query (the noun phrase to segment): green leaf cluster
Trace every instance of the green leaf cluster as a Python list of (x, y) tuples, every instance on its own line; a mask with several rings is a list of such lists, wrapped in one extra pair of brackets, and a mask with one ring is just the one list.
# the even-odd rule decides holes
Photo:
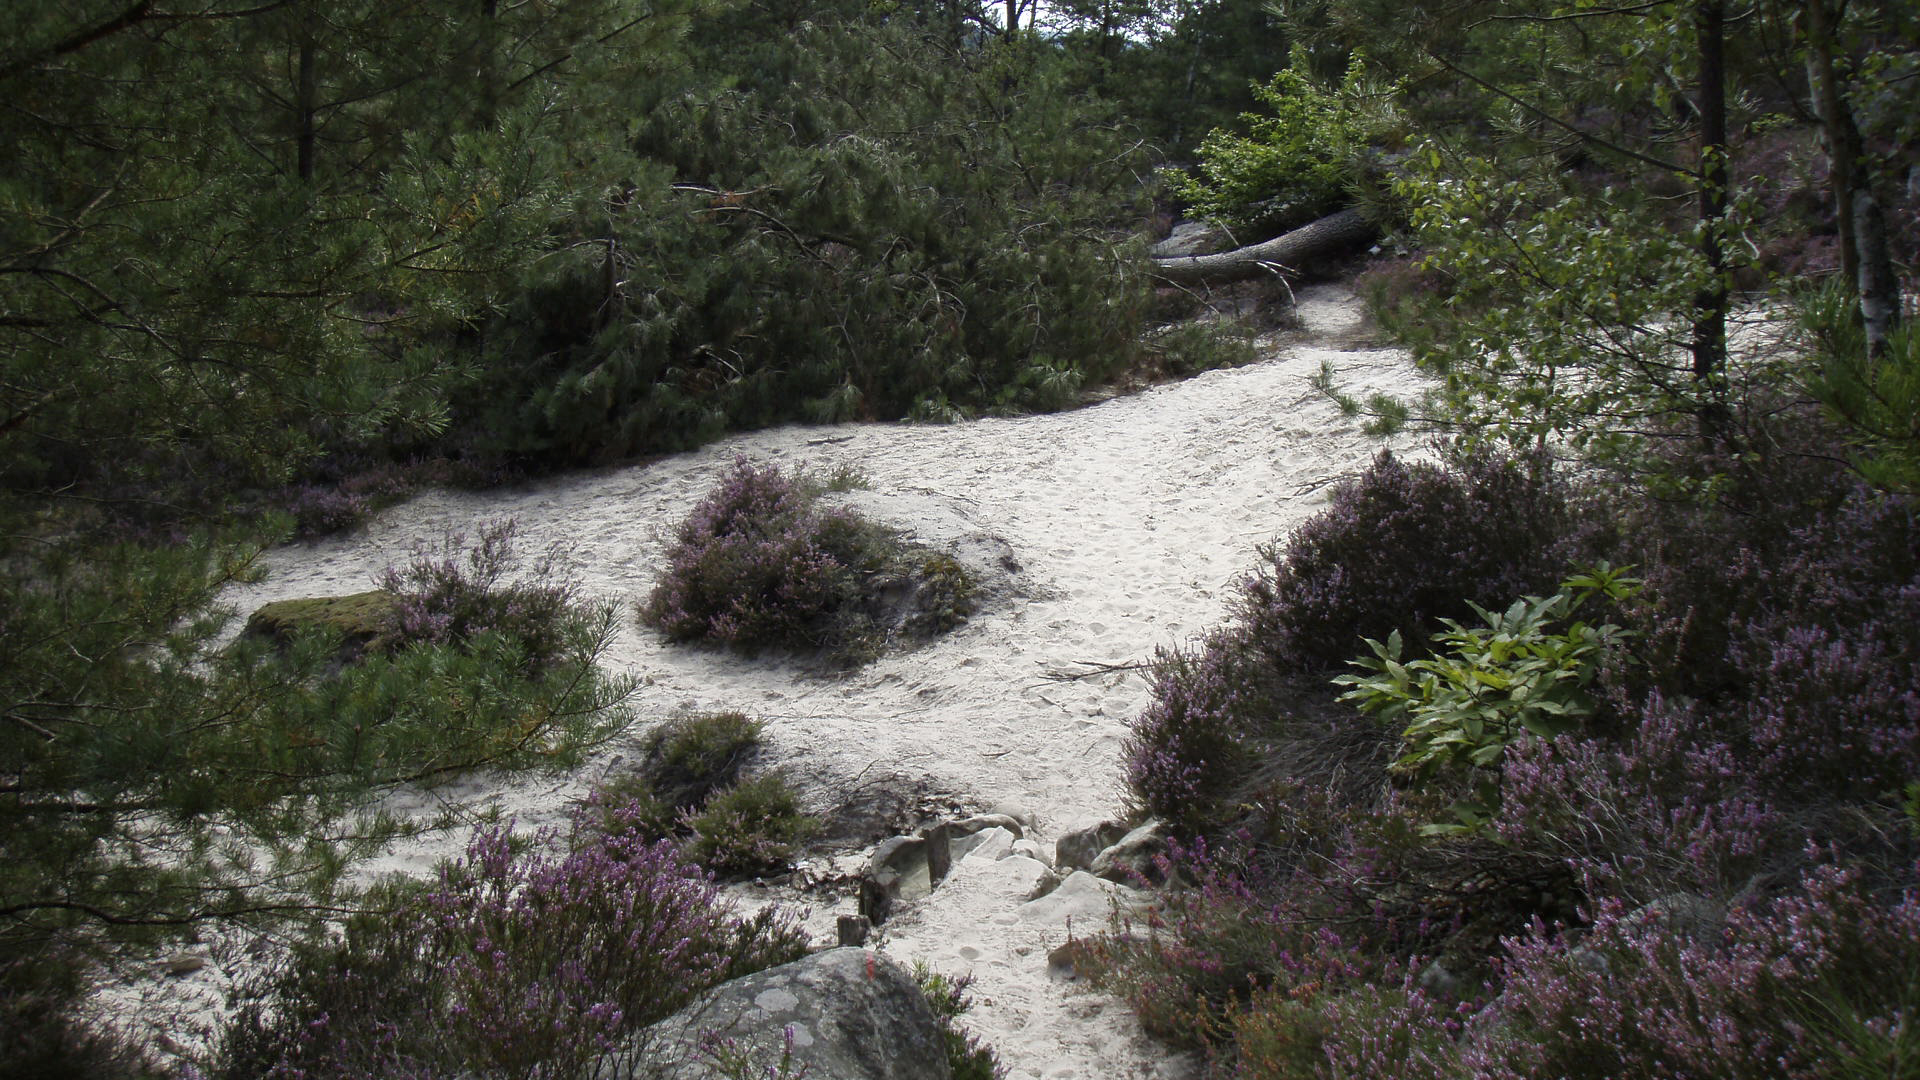
[(1390, 103), (1398, 88), (1381, 80), (1357, 50), (1338, 86), (1326, 87), (1312, 76), (1305, 49), (1295, 46), (1292, 65), (1253, 91), (1262, 111), (1241, 116), (1246, 134), (1216, 128), (1202, 142), (1197, 176), (1171, 170), (1166, 174), (1171, 192), (1188, 204), (1192, 213), (1267, 236), (1323, 216), (1353, 198), (1368, 153), (1387, 136), (1395, 121)]
[[(1766, 382), (1778, 374), (1764, 363), (1704, 382), (1694, 376), (1686, 314), (1712, 277), (1700, 254), (1700, 225), (1664, 225), (1660, 198), (1627, 186), (1590, 187), (1551, 172), (1549, 163), (1531, 169), (1485, 155), (1455, 153), (1429, 141), (1417, 148), (1393, 190), (1410, 210), (1407, 238), (1423, 252), (1422, 267), (1446, 281), (1445, 293), (1426, 295), (1392, 319), (1423, 365), (1442, 377), (1435, 414), (1448, 416), (1472, 442), (1527, 447), (1561, 441), (1598, 459), (1632, 458), (1649, 434), (1671, 420), (1725, 403), (1734, 380)], [(1744, 243), (1752, 207), (1739, 202), (1720, 227), (1723, 247)]]
[[(1528, 736), (1551, 738), (1569, 731), (1576, 721), (1593, 713), (1594, 704), (1586, 689), (1598, 673), (1600, 661), (1617, 650), (1631, 633), (1610, 622), (1596, 626), (1574, 617), (1595, 596), (1616, 602), (1634, 595), (1640, 582), (1603, 563), (1567, 579), (1553, 596), (1525, 596), (1498, 614), (1473, 604), (1483, 623), (1473, 628), (1453, 620), (1441, 620), (1447, 630), (1434, 636), (1435, 654), (1406, 662), (1398, 630), (1385, 641), (1365, 640), (1373, 655), (1350, 661), (1363, 673), (1338, 676), (1334, 684), (1350, 688), (1339, 697), (1385, 722), (1404, 723), (1405, 750), (1391, 768), (1398, 773), (1420, 778), (1464, 769), (1498, 769), (1508, 745)], [(1456, 803), (1451, 810), (1460, 824), (1427, 826), (1430, 835), (1473, 831), (1485, 822), (1498, 787), (1483, 782), (1474, 798)]]

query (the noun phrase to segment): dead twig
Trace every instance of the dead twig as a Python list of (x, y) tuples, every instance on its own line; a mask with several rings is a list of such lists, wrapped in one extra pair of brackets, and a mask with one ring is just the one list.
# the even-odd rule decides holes
[(1056, 671), (1043, 673), (1043, 678), (1057, 682), (1075, 681), (1107, 674), (1148, 669), (1153, 666), (1153, 661), (1134, 661), (1119, 663), (1108, 663), (1089, 661), (1072, 661), (1088, 668), (1088, 670), (1077, 672)]

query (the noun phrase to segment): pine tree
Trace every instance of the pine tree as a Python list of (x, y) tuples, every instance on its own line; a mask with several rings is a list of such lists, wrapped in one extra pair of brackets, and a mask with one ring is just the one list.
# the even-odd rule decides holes
[(471, 373), (447, 340), (478, 325), (517, 269), (549, 248), (549, 224), (606, 183), (597, 135), (614, 129), (608, 76), (663, 61), (693, 8), (613, 0), (550, 6), (313, 0), (265, 5), (221, 0), (8, 6), (0, 17), (0, 138), (9, 150), (0, 172), (0, 965), (56, 947), (188, 929), (208, 919), (269, 919), (328, 910), (343, 868), (400, 826), (366, 814), (371, 798), (396, 784), (480, 765), (527, 766), (563, 761), (617, 718), (621, 689), (593, 669), (610, 624), (602, 617), (568, 619), (560, 666), (530, 680), (511, 640), (422, 647), (341, 669), (324, 634), (282, 650), (226, 643), (217, 597), (274, 529), (224, 520), (235, 495), (294, 473), (323, 449), (396, 432), (435, 432), (444, 422), (448, 390)]

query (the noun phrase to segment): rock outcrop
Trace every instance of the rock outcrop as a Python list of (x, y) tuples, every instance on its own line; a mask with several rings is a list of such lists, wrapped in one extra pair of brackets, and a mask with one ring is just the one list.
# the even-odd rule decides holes
[(835, 948), (723, 984), (686, 1009), (647, 1029), (636, 1045), (603, 1061), (599, 1075), (650, 1080), (724, 1080), (728, 1077), (768, 1075), (768, 1066), (786, 1066), (778, 1075), (805, 1075), (810, 1080), (951, 1080), (941, 1028), (919, 986), (899, 963), (863, 948)]

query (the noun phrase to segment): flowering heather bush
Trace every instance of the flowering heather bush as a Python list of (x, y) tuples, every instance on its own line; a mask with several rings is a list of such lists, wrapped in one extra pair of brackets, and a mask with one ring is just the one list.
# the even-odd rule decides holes
[(1657, 920), (1633, 916), (1616, 903), (1604, 909), (1577, 945), (1541, 931), (1512, 944), (1504, 991), (1462, 1050), (1462, 1074), (1487, 1080), (1534, 1078), (1756, 1080), (1910, 1076), (1920, 1054), (1920, 896), (1911, 888), (1891, 903), (1872, 897), (1853, 876), (1829, 866), (1810, 872), (1795, 893), (1732, 911), (1722, 934), (1686, 937)]
[(1163, 649), (1156, 658), (1153, 700), (1133, 725), (1123, 751), (1126, 781), (1137, 810), (1166, 820), (1188, 834), (1197, 833), (1218, 819), (1221, 805), (1246, 778), (1251, 764), (1249, 720), (1264, 711), (1265, 701), (1250, 700), (1259, 692), (1248, 668), (1252, 662), (1236, 635), (1221, 629), (1189, 649)]
[(593, 1060), (639, 1029), (674, 1012), (714, 985), (803, 955), (805, 934), (780, 912), (739, 919), (706, 877), (683, 860), (671, 843), (648, 844), (616, 837), (557, 856), (525, 853), (505, 828), (478, 830), (464, 858), (442, 869), (438, 882), (402, 899), (393, 911), (349, 921), (343, 940), (301, 948), (260, 1007), (245, 1012), (229, 1033), (220, 1075), (325, 1078), (590, 1076)]
[[(1675, 471), (1661, 478), (1683, 501), (1624, 491), (1604, 532), (1553, 485), (1519, 470), (1476, 480), (1485, 462), (1424, 469), (1383, 459), (1248, 582), (1237, 619), (1194, 649), (1163, 657), (1153, 703), (1137, 724), (1127, 771), (1138, 804), (1210, 839), (1240, 831), (1252, 840), (1237, 861), (1208, 853), (1183, 869), (1193, 888), (1170, 899), (1146, 938), (1109, 941), (1110, 979), (1154, 1028), (1204, 1047), (1218, 1073), (1254, 1077), (1850, 1077), (1915, 1075), (1920, 1049), (1920, 773), (1920, 524), (1910, 500), (1866, 490), (1809, 454), (1727, 462), (1716, 479)], [(1423, 838), (1416, 826), (1467, 790), (1445, 770), (1387, 779), (1392, 753), (1342, 751), (1338, 784), (1305, 765), (1342, 730), (1302, 703), (1299, 675), (1325, 670), (1329, 641), (1408, 631), (1452, 605), (1507, 603), (1526, 574), (1560, 576), (1574, 557), (1633, 562), (1646, 581), (1640, 596), (1610, 603), (1604, 616), (1628, 629), (1635, 662), (1594, 664), (1582, 706), (1477, 764), (1494, 789), (1483, 833)], [(1498, 525), (1501, 482), (1546, 508)], [(1511, 662), (1513, 640), (1489, 634), (1488, 656)]]
[[(1319, 1056), (1322, 1001), (1378, 982), (1396, 983), (1404, 955), (1432, 935), (1432, 927), (1402, 920), (1367, 882), (1386, 848), (1415, 842), (1411, 822), (1390, 822), (1385, 829), (1350, 823), (1332, 858), (1315, 861), (1311, 866), (1264, 866), (1259, 849), (1241, 836), (1233, 848), (1173, 845), (1162, 869), (1191, 883), (1191, 887), (1169, 892), (1144, 926), (1116, 916), (1111, 933), (1092, 940), (1087, 949), (1094, 981), (1129, 1001), (1149, 1031), (1171, 1042), (1230, 1060), (1233, 1046), (1250, 1028), (1258, 1029), (1263, 1054), (1276, 1059)], [(1283, 1071), (1254, 1069), (1249, 1075), (1288, 1075)]]
[(1595, 890), (1645, 901), (1669, 892), (1729, 893), (1763, 871), (1796, 860), (1803, 840), (1787, 816), (1761, 796), (1735, 749), (1722, 740), (1696, 704), (1675, 704), (1656, 698), (1647, 704), (1640, 723), (1625, 740), (1577, 735), (1513, 746), (1502, 772), (1503, 799), (1491, 828), (1502, 843), (1564, 861)]
[(1632, 614), (1645, 630), (1649, 667), (1629, 674), (1638, 691), (1700, 699), (1726, 742), (1769, 797), (1795, 804), (1881, 796), (1920, 776), (1920, 533), (1913, 501), (1851, 484), (1810, 509), (1761, 503), (1756, 511), (1735, 515), (1697, 510), (1694, 519), (1665, 523), (1667, 536), (1641, 542), (1657, 557), (1646, 565), (1648, 603)]
[(710, 873), (732, 878), (786, 869), (800, 845), (817, 833), (818, 821), (801, 811), (796, 793), (778, 772), (741, 781), (741, 770), (760, 744), (762, 726), (739, 712), (680, 716), (661, 724), (648, 737), (645, 759), (637, 770), (598, 785), (581, 805), (580, 823), (627, 843), (676, 839), (689, 859)]
[(557, 552), (550, 552), (527, 571), (527, 581), (510, 583), (506, 579), (520, 567), (513, 545), (515, 523), (507, 520), (481, 524), (476, 542), (469, 547), (465, 535), (448, 536), (437, 546), (418, 544), (408, 564), (388, 568), (379, 580), (380, 587), (395, 597), (396, 643), (463, 646), (486, 634), (515, 642), (524, 653), (524, 670), (534, 674), (556, 662), (568, 649), (570, 637), (579, 623), (574, 583), (556, 572)]
[(1384, 639), (1398, 629), (1416, 654), (1424, 649), (1424, 633), (1443, 617), (1464, 618), (1472, 613), (1466, 602), (1502, 607), (1514, 597), (1544, 591), (1560, 578), (1569, 563), (1563, 538), (1571, 531), (1566, 491), (1543, 462), (1472, 456), (1446, 466), (1403, 462), (1384, 451), (1357, 481), (1336, 488), (1326, 509), (1302, 525), (1285, 542), (1262, 547), (1263, 568), (1242, 583), (1236, 611), (1252, 642), (1280, 668), (1307, 677), (1338, 670), (1362, 649), (1362, 638)]
[(1728, 587), (1745, 592), (1754, 609), (1730, 617), (1727, 665), (1748, 684), (1746, 705), (1730, 726), (1745, 739), (1744, 766), (1758, 771), (1769, 788), (1797, 801), (1838, 796), (1870, 797), (1897, 789), (1920, 775), (1920, 528), (1912, 499), (1883, 496), (1857, 486), (1840, 505), (1793, 533), (1786, 550), (1778, 560), (1745, 560), (1736, 570)]
[(640, 617), (676, 641), (709, 640), (745, 648), (773, 646), (818, 650), (841, 662), (859, 662), (875, 656), (889, 629), (879, 618), (879, 600), (871, 587), (889, 577), (909, 579), (940, 594), (918, 598), (924, 610), (951, 610), (955, 617), (922, 629), (943, 630), (971, 611), (971, 581), (954, 564), (923, 560), (916, 566), (896, 534), (849, 511), (820, 508), (814, 488), (774, 467), (757, 468), (742, 458), (678, 529), (661, 582), (641, 608)]
[(939, 1025), (952, 1080), (999, 1080), (1005, 1072), (992, 1048), (982, 1043), (957, 1021), (972, 1008), (973, 1000), (967, 992), (973, 983), (972, 975), (952, 977), (934, 971), (922, 961), (915, 960), (912, 969), (915, 981), (925, 995)]
[(305, 538), (322, 536), (352, 528), (366, 519), (373, 509), (372, 503), (365, 496), (325, 485), (303, 484), (293, 488), (283, 496), (286, 512), (293, 515), (296, 535)]

